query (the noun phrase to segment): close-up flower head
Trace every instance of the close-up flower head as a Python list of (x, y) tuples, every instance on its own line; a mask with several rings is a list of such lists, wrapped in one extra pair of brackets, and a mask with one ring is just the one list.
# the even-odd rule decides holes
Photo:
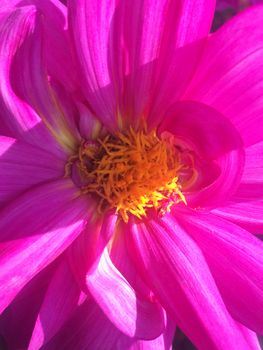
[(216, 5), (213, 0), (67, 0), (0, 0), (0, 301), (0, 350), (184, 350), (173, 338), (179, 332), (187, 338), (194, 348), (202, 350), (261, 350), (258, 336), (263, 335), (263, 192), (263, 5), (240, 6), (226, 23), (214, 24)]

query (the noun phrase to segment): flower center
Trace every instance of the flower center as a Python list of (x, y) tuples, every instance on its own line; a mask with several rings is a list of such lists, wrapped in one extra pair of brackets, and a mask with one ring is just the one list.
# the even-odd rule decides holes
[(148, 133), (142, 130), (136, 131), (131, 128), (127, 133), (118, 133), (114, 136), (108, 134), (104, 139), (100, 139), (96, 142), (82, 141), (78, 154), (75, 158), (79, 174), (82, 180), (81, 188), (84, 193), (95, 194), (100, 197), (100, 211), (106, 207), (115, 208), (117, 212), (121, 217), (127, 223), (131, 214), (140, 219), (145, 216), (149, 208), (154, 208), (161, 214), (169, 211), (172, 205), (181, 201), (186, 204), (185, 198), (181, 191), (181, 186), (178, 175), (184, 168), (181, 158), (181, 153), (172, 141), (171, 137), (165, 135), (158, 137), (155, 130)]

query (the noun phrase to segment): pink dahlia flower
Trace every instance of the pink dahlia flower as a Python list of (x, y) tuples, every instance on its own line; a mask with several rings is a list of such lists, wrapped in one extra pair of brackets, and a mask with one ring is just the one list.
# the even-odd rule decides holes
[(199, 349), (241, 350), (260, 349), (255, 332), (263, 334), (263, 244), (255, 235), (262, 233), (263, 165), (263, 62), (263, 34), (262, 29), (263, 7), (252, 8), (236, 17), (212, 36), (209, 32), (214, 13), (214, 1), (200, 0), (157, 1), (145, 0), (68, 0), (68, 8), (56, 0), (2, 0), (0, 7), (0, 114), (1, 118), (0, 167), (0, 230), (1, 234), (0, 269), (1, 308), (0, 327), (2, 349), (99, 349), (170, 349), (177, 324)]

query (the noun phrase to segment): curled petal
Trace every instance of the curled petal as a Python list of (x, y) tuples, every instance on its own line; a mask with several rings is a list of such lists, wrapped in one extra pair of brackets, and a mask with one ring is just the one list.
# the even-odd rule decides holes
[(40, 124), (40, 118), (27, 106), (15, 94), (11, 85), (10, 78), (11, 63), (17, 51), (23, 42), (26, 41), (34, 27), (34, 22), (36, 14), (36, 9), (33, 7), (25, 7), (22, 9), (17, 9), (11, 12), (10, 11), (1, 12), (0, 39), (0, 48), (1, 58), (0, 67), (2, 74), (0, 89), (1, 122), (2, 120), (1, 132), (5, 135), (17, 137), (26, 137), (27, 141), (33, 143), (38, 139), (39, 143), (43, 144), (47, 143), (48, 150), (52, 152), (51, 148), (57, 149), (56, 145), (44, 126)]
[(262, 185), (263, 179), (263, 139), (262, 141), (258, 143), (246, 148), (245, 151), (245, 164), (244, 171), (242, 175), (241, 183), (244, 184), (255, 184)]
[(213, 213), (219, 216), (235, 223), (249, 231), (258, 234), (262, 234), (263, 230), (263, 215), (262, 217), (263, 209), (263, 204), (262, 197), (261, 201), (243, 200), (234, 197), (232, 201), (228, 203), (224, 206), (213, 210)]
[(189, 193), (186, 192), (186, 198), (188, 205), (195, 207), (213, 206), (223, 202), (235, 192), (240, 182), (244, 164), (244, 153), (241, 139), (237, 131), (227, 118), (212, 108), (203, 104), (192, 101), (177, 102), (171, 109), (167, 111), (167, 116), (163, 120), (158, 130), (160, 134), (166, 131), (174, 135), (175, 143), (182, 144), (181, 148), (188, 150), (193, 153), (194, 158), (194, 162), (193, 166), (196, 170), (198, 175), (196, 181)]
[(236, 320), (258, 333), (263, 334), (263, 280), (262, 276), (263, 272), (263, 257), (262, 253), (263, 247), (263, 242), (258, 239), (250, 233), (235, 225), (227, 221), (210, 214), (193, 213), (183, 216), (182, 224), (189, 233), (195, 240), (202, 250), (228, 309)]
[(153, 339), (159, 336), (165, 327), (165, 323), (163, 311), (159, 304), (155, 302), (151, 302), (140, 298), (131, 287), (128, 282), (115, 267), (112, 263), (106, 247), (101, 257), (89, 272), (86, 280), (89, 291), (106, 315), (117, 328), (130, 337), (135, 337), (141, 339)]
[(78, 83), (77, 84), (78, 74), (77, 65), (71, 49), (70, 48), (70, 40), (67, 28), (67, 8), (63, 5), (62, 1), (54, 0), (43, 1), (41, 0), (2, 0), (0, 4), (0, 11), (5, 9), (8, 10), (14, 10), (18, 8), (22, 8), (28, 6), (34, 6), (44, 19), (43, 24), (43, 35), (44, 39), (43, 44), (43, 55), (45, 56), (47, 71), (54, 80), (61, 83), (68, 90), (72, 91), (76, 90)]
[(80, 291), (74, 279), (66, 261), (62, 260), (56, 270), (50, 282), (41, 305), (32, 334), (28, 349), (33, 350), (38, 349), (46, 343), (59, 331), (61, 327), (70, 316), (77, 306), (80, 293)]
[(22, 141), (6, 137), (0, 137), (0, 166), (1, 170), (0, 175), (0, 203), (2, 204), (17, 197), (19, 194), (33, 186), (54, 179), (63, 177), (64, 171), (64, 162), (60, 159), (40, 148), (31, 145)]
[(173, 346), (172, 344), (173, 342), (173, 338), (175, 334), (175, 327), (174, 323), (170, 320), (168, 320), (166, 327), (163, 333), (158, 337), (152, 340), (136, 340), (122, 337), (119, 340), (116, 344), (116, 349), (121, 350), (125, 349), (134, 350), (172, 350)]
[(37, 144), (53, 153), (60, 154), (64, 151), (68, 152), (72, 152), (78, 136), (72, 116), (72, 111), (68, 108), (69, 102), (64, 103), (67, 99), (61, 98), (62, 94), (48, 77), (43, 56), (42, 49), (43, 44), (42, 39), (43, 29), (42, 18), (40, 14), (34, 6), (26, 6), (19, 8), (6, 10), (0, 13), (2, 17), (0, 29), (0, 43), (1, 60), (0, 67), (3, 74), (1, 85), (0, 103), (2, 112), (2, 117), (5, 128), (4, 132), (8, 135), (12, 135), (16, 138), (22, 138), (33, 144)]
[[(85, 88), (83, 92), (87, 99), (91, 110), (111, 129), (122, 127), (125, 120), (136, 124), (148, 107), (149, 102), (149, 92), (156, 84), (155, 96), (152, 96), (152, 102), (157, 94), (157, 79), (159, 83), (164, 72), (159, 68), (168, 62), (170, 71), (174, 76), (181, 71), (173, 68), (177, 63), (175, 49), (190, 43), (207, 35), (209, 31), (213, 15), (214, 1), (207, 1), (199, 0), (194, 4), (189, 0), (170, 1), (160, 0), (154, 2), (147, 0), (141, 0), (136, 2), (113, 0), (82, 0), (77, 2), (72, 0), (68, 2), (69, 12), (69, 26), (74, 42), (80, 66), (83, 73), (82, 83)], [(193, 53), (194, 63), (188, 62), (191, 72), (196, 61)], [(172, 50), (174, 60), (167, 60)], [(165, 84), (171, 90), (172, 82)], [(185, 80), (189, 80), (189, 73), (186, 69), (187, 75)], [(169, 35), (163, 36), (164, 31)], [(201, 54), (197, 49), (195, 53)], [(193, 12), (195, 20), (193, 22)]]
[(220, 28), (220, 29), (210, 36), (200, 63), (193, 79), (184, 98), (197, 100), (212, 106), (230, 119), (242, 136), (245, 146), (254, 144), (262, 140), (262, 131), (263, 125), (262, 118), (263, 104), (262, 100), (263, 76), (263, 62), (262, 58), (263, 50), (263, 34), (261, 27), (263, 12), (263, 6), (252, 7), (237, 16)]
[(99, 257), (102, 253), (104, 249), (111, 237), (114, 233), (117, 216), (111, 212), (105, 215), (101, 221), (96, 214), (94, 220), (90, 220), (83, 231), (76, 240), (72, 243), (67, 252), (69, 262), (75, 277), (78, 282), (80, 287), (83, 291), (87, 292), (86, 277), (89, 270)]
[[(127, 344), (127, 347), (133, 343), (134, 341), (123, 334), (110, 322), (102, 311), (95, 302), (91, 298), (87, 298), (87, 300), (79, 306), (57, 335), (51, 339), (52, 340), (41, 348), (44, 350), (56, 350), (62, 347), (69, 349), (79, 350), (88, 349), (95, 349), (106, 350), (111, 349), (124, 350), (116, 346), (118, 342)], [(122, 336), (125, 340), (121, 340)]]
[(167, 311), (173, 318), (177, 324), (199, 349), (247, 349), (247, 344), (242, 333), (228, 312), (224, 304), (202, 253), (196, 244), (173, 218), (168, 214), (161, 220), (151, 220), (146, 223), (130, 223), (130, 229), (127, 233), (126, 238), (129, 243), (130, 254), (139, 271)]
[(28, 346), (38, 313), (44, 298), (49, 282), (52, 277), (57, 264), (55, 262), (44, 269), (30, 281), (26, 285), (17, 295), (13, 301), (0, 316), (0, 329), (1, 339), (4, 339), (6, 346), (2, 349), (26, 349)]
[(0, 212), (0, 224), (1, 238), (0, 261), (1, 265), (0, 278), (0, 288), (2, 296), (0, 304), (0, 309), (3, 310), (13, 299), (22, 287), (34, 276), (63, 252), (81, 232), (86, 221), (91, 218), (93, 209), (87, 199), (79, 198), (76, 189), (70, 180), (59, 180), (35, 188), (20, 196), (17, 200), (13, 201)]

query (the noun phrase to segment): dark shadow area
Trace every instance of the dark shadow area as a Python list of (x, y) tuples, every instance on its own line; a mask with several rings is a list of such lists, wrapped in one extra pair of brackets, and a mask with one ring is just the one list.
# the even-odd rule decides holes
[(181, 328), (177, 327), (173, 343), (173, 350), (197, 350), (197, 349), (184, 334), (180, 329)]
[(18, 294), (9, 306), (4, 311), (0, 316), (0, 350), (27, 349), (36, 320), (41, 305), (49, 284), (49, 282), (52, 277), (59, 260), (58, 258), (56, 261), (51, 264), (35, 276)]

